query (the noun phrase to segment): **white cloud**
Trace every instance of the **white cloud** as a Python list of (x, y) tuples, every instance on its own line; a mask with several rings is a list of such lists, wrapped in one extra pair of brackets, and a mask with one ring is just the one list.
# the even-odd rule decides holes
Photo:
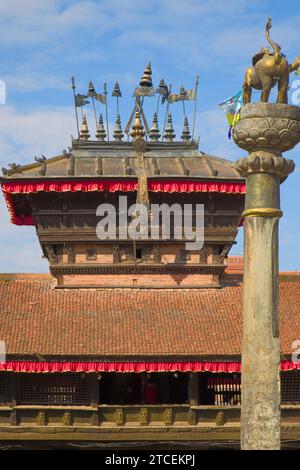
[(76, 129), (75, 124), (74, 111), (72, 107), (48, 107), (38, 108), (29, 112), (20, 111), (11, 106), (2, 106), (0, 109), (0, 119), (3, 124), (1, 129), (0, 138), (0, 163), (4, 166), (11, 162), (25, 163), (32, 162), (35, 155), (45, 154), (47, 156), (52, 156), (61, 153), (62, 149), (71, 145), (71, 132), (75, 135)]
[(49, 269), (47, 260), (42, 259), (42, 252), (36, 234), (35, 227), (16, 226), (11, 223), (9, 215), (3, 196), (1, 194), (0, 199), (0, 256), (0, 272), (48, 272)]

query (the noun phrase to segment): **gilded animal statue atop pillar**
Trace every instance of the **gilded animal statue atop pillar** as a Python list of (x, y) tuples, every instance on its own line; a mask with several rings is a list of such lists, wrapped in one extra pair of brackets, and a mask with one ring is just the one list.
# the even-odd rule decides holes
[(278, 83), (278, 90), (277, 103), (287, 103), (288, 99), (287, 95), (289, 82), (289, 74), (300, 67), (300, 56), (298, 56), (292, 64), (289, 64), (285, 56), (281, 51), (281, 46), (270, 38), (270, 30), (272, 26), (271, 18), (269, 16), (266, 26), (266, 38), (272, 49), (272, 51), (268, 48), (261, 48), (260, 52), (254, 55), (252, 59), (252, 63), (253, 67), (249, 67), (246, 71), (243, 87), (243, 98), (244, 104), (250, 103), (252, 88), (259, 90), (262, 90), (261, 97), (261, 102), (268, 102), (269, 96), (272, 88)]

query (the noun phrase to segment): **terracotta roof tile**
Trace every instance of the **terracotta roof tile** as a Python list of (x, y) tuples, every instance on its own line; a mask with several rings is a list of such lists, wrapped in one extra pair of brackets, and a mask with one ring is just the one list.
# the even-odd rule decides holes
[[(57, 356), (122, 357), (146, 357), (187, 356), (191, 357), (218, 356), (240, 356), (241, 348), (242, 308), (242, 287), (240, 282), (230, 285), (227, 277), (227, 286), (219, 290), (168, 290), (164, 291), (148, 290), (98, 290), (94, 289), (68, 290), (53, 290), (53, 282), (44, 276), (35, 275), (28, 278), (24, 274), (21, 280), (0, 280), (0, 339), (5, 341), (8, 354), (22, 356), (37, 354), (45, 356)], [(280, 282), (281, 341), (283, 354), (291, 354), (291, 343), (296, 339), (300, 339), (300, 275), (295, 279)]]

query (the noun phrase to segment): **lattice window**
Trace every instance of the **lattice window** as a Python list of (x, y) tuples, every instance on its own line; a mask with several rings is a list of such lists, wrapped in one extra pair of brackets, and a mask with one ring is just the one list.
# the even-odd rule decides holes
[(3, 373), (0, 373), (0, 403), (7, 403), (8, 399), (8, 380), (7, 374)]
[(243, 207), (244, 203), (244, 195), (240, 195), (236, 194), (232, 195), (224, 194), (216, 194), (215, 197), (215, 207), (217, 211), (241, 211)]
[(225, 373), (223, 374), (214, 374), (210, 375), (207, 379), (207, 387), (208, 391), (212, 396), (212, 400), (211, 400), (214, 405), (241, 405), (241, 379), (240, 374)]
[(20, 374), (18, 378), (18, 402), (24, 404), (42, 404), (65, 405), (81, 405), (88, 404), (88, 385), (86, 376), (82, 376), (81, 374), (72, 374), (66, 373), (58, 374), (52, 373), (54, 374)]
[(281, 389), (282, 403), (300, 403), (300, 370), (292, 370), (294, 371), (281, 372)]

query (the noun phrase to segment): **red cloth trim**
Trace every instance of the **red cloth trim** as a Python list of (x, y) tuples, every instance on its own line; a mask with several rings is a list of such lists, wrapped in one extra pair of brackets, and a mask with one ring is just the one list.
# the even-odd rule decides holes
[(290, 361), (281, 361), (280, 369), (281, 371), (296, 370), (300, 370), (300, 362), (298, 363)]
[(29, 182), (11, 183), (2, 183), (2, 189), (10, 215), (12, 223), (19, 226), (24, 225), (31, 226), (35, 225), (32, 216), (22, 216), (16, 214), (12, 198), (12, 194), (21, 194), (34, 193), (42, 191), (51, 192), (49, 191), (60, 192), (71, 192), (82, 191), (86, 192), (93, 191), (104, 191), (106, 190), (110, 192), (123, 191), (135, 191), (138, 185), (137, 181), (132, 181), (126, 180), (122, 181), (114, 180), (101, 180), (103, 181), (79, 182), (72, 182), (60, 183), (48, 181), (28, 183)]
[[(18, 361), (9, 361), (5, 363), (0, 363), (0, 371), (27, 372), (37, 373), (62, 372), (153, 372), (211, 372), (218, 373), (225, 372), (236, 373), (241, 372), (241, 362), (40, 362)], [(281, 361), (281, 371), (300, 369), (300, 363), (296, 363), (289, 361)]]
[(71, 192), (82, 191), (86, 192), (95, 191), (104, 191), (106, 190), (110, 192), (123, 191), (136, 191), (138, 184), (137, 180), (133, 181), (129, 180), (99, 180), (97, 181), (82, 181), (60, 182), (47, 181), (31, 182), (5, 183), (2, 184), (2, 188), (3, 192), (14, 194), (27, 193), (33, 193), (42, 191), (49, 192), (53, 191), (56, 192)]
[[(49, 181), (29, 182), (7, 183), (2, 183), (2, 191), (14, 194), (27, 193), (33, 193), (41, 191), (51, 192), (52, 191), (58, 192), (73, 191), (102, 191), (107, 190), (111, 192), (120, 191), (135, 191), (138, 187), (138, 182), (130, 180), (101, 180), (96, 181), (87, 181), (55, 182)], [(246, 184), (241, 182), (231, 183), (204, 181), (178, 181), (162, 180), (160, 181), (148, 180), (148, 190), (156, 192), (205, 192), (246, 193)]]
[[(121, 191), (125, 192), (130, 191), (136, 191), (138, 187), (138, 180), (98, 180), (96, 181), (77, 181), (61, 182), (45, 181), (31, 182), (3, 183), (2, 188), (11, 217), (11, 223), (18, 225), (35, 225), (32, 216), (16, 215), (11, 195), (16, 194), (24, 194), (42, 192), (42, 191), (49, 192), (72, 192), (81, 191), (85, 192), (96, 191), (107, 191), (112, 192)], [(246, 192), (246, 184), (241, 182), (233, 183), (213, 182), (181, 181), (159, 180), (161, 181), (148, 180), (148, 191), (159, 192), (216, 192), (236, 194), (242, 194)]]
[(39, 362), (17, 361), (11, 361), (0, 365), (0, 371), (3, 370), (19, 372), (158, 372), (179, 371), (183, 372), (194, 371), (229, 372), (240, 372), (240, 363), (228, 362)]
[(241, 182), (231, 183), (220, 182), (204, 181), (182, 181), (158, 180), (160, 181), (148, 180), (148, 190), (155, 192), (216, 192), (227, 193), (242, 194), (246, 193), (246, 184)]
[(7, 193), (8, 192), (3, 192), (6, 203), (10, 214), (11, 222), (16, 225), (20, 226), (24, 225), (29, 226), (33, 226), (34, 222), (32, 217), (30, 214), (29, 216), (17, 215), (15, 212), (11, 194)]

